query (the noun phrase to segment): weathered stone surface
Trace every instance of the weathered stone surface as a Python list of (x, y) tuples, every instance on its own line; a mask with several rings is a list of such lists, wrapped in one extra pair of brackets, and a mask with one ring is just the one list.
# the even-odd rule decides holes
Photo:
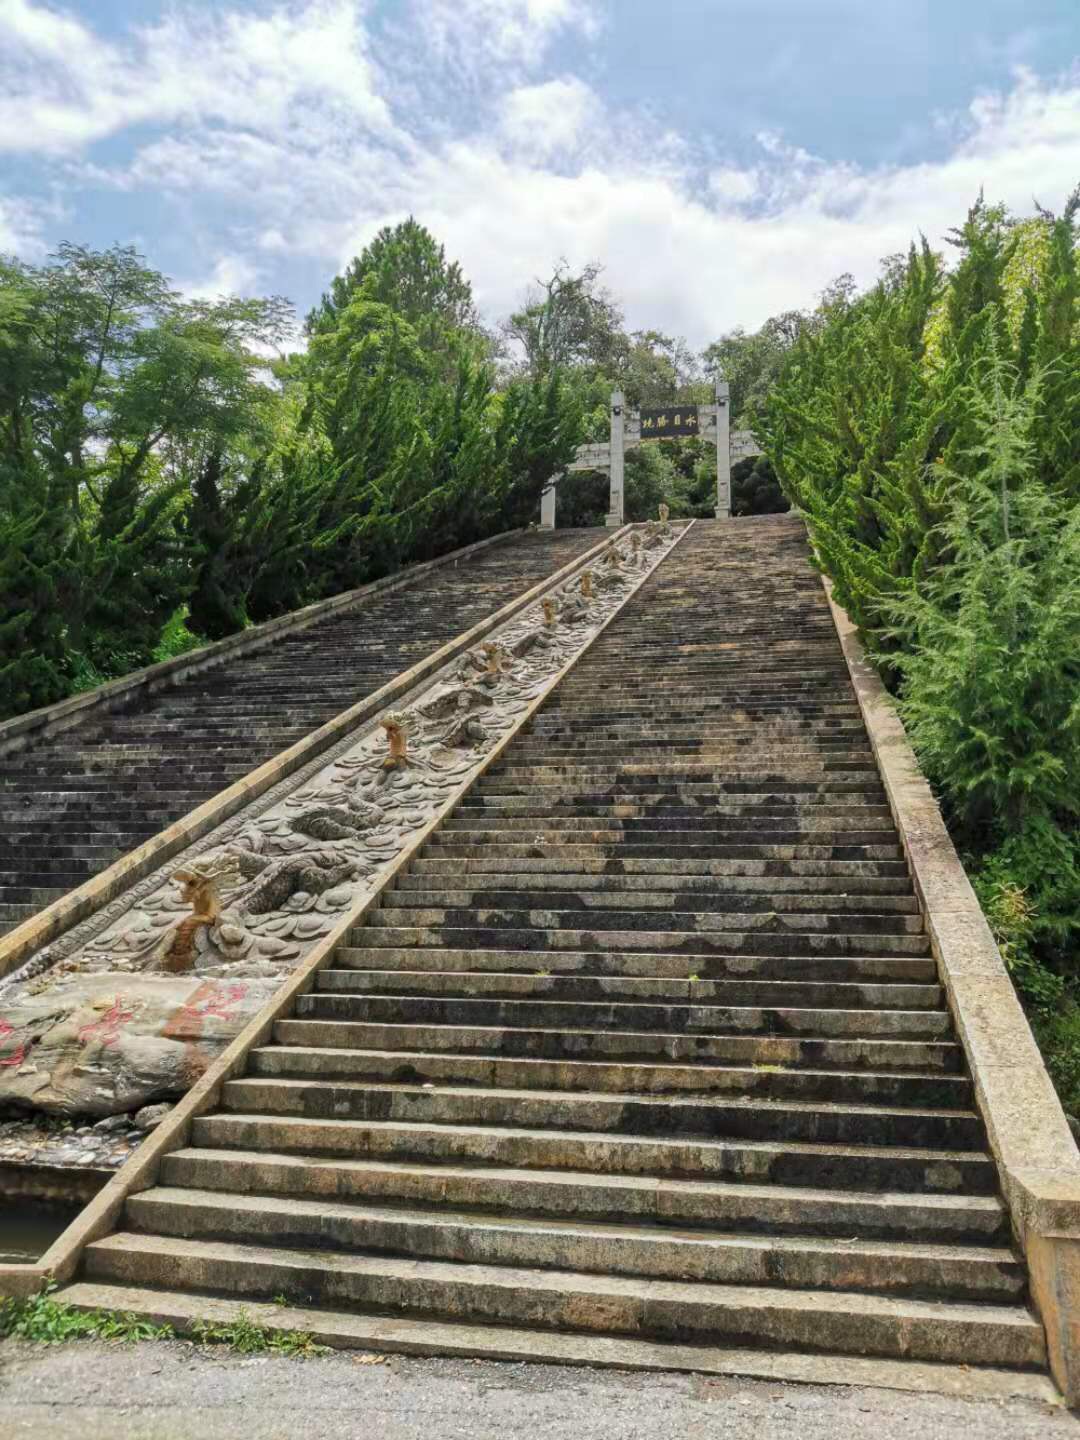
[(148, 1132), (156, 1128), (168, 1115), (173, 1108), (169, 1103), (145, 1106), (134, 1114), (133, 1121), (135, 1127), (142, 1132)]
[(107, 1116), (135, 1110), (151, 1101), (182, 1094), (268, 1000), (275, 986), (266, 980), (222, 981), (191, 976), (158, 976), (106, 973), (70, 977), (0, 1004), (0, 1104), (26, 1106), (49, 1114)]

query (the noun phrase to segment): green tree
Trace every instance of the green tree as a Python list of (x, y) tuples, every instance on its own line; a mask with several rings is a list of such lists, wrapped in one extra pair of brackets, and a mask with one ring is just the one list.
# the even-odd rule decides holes
[(337, 327), (350, 303), (359, 296), (372, 303), (384, 305), (412, 327), (423, 350), (442, 350), (449, 336), (463, 332), (479, 333), (480, 328), (470, 285), (457, 262), (447, 262), (444, 247), (411, 216), (397, 226), (382, 228), (371, 242), (335, 280), (306, 320), (308, 335), (323, 334)]
[(539, 381), (556, 369), (566, 372), (576, 369), (616, 376), (630, 348), (621, 310), (610, 293), (600, 283), (601, 265), (592, 261), (578, 274), (572, 273), (566, 261), (561, 261), (550, 278), (531, 287), (521, 308), (503, 324), (504, 339), (520, 347), (525, 371)]
[[(64, 657), (49, 657), (52, 692), (60, 689), (60, 674), (106, 674), (151, 660), (162, 629), (191, 585), (190, 566), (177, 528), (196, 458), (211, 444), (226, 445), (260, 430), (275, 399), (259, 374), (265, 364), (253, 347), (280, 338), (290, 313), (282, 300), (183, 302), (133, 249), (120, 247), (102, 252), (66, 245), (42, 268), (6, 261), (0, 268), (0, 446), (6, 491), (26, 490), (42, 518), (36, 528), (12, 522), (24, 572), (30, 574), (46, 534), (49, 583), (37, 581), (38, 604), (50, 607), (49, 634), (63, 637)], [(26, 508), (9, 499), (8, 515)]]
[(767, 400), (780, 374), (789, 352), (800, 336), (811, 324), (811, 317), (800, 311), (789, 311), (768, 320), (758, 331), (749, 334), (740, 326), (710, 344), (703, 353), (702, 360), (707, 372), (714, 381), (726, 381), (730, 388), (730, 408), (733, 425), (748, 425)]

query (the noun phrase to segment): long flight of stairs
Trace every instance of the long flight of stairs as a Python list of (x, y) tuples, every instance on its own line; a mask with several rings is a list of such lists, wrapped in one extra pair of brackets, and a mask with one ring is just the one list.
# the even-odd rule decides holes
[(420, 576), (412, 583), (281, 638), (267, 648), (238, 656), (104, 715), (99, 714), (0, 760), (0, 936), (64, 895), (257, 766), (277, 754), (547, 576), (602, 538), (593, 529), (521, 536)]
[(129, 1200), (121, 1231), (91, 1245), (71, 1299), (183, 1318), (231, 1301), (304, 1305), (318, 1332), (342, 1343), (590, 1359), (604, 1343), (631, 1364), (639, 1346), (651, 1365), (747, 1354), (821, 1355), (1036, 1370), (1046, 1363), (1042, 1330), (1025, 1302), (1026, 1281), (888, 807), (800, 522), (791, 517), (696, 526), (574, 669), (374, 912), (224, 1094), (220, 1110), (195, 1121), (189, 1146), (166, 1158), (157, 1186)]

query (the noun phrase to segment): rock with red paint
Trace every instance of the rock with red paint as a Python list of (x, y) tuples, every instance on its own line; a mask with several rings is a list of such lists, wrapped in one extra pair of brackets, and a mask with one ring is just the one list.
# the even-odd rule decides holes
[(133, 1112), (151, 1103), (182, 1095), (267, 1001), (275, 988), (275, 981), (209, 979), (204, 977), (108, 973), (65, 977), (37, 993), (12, 994), (0, 1002), (0, 1105), (26, 1106), (49, 1114), (103, 1116)]

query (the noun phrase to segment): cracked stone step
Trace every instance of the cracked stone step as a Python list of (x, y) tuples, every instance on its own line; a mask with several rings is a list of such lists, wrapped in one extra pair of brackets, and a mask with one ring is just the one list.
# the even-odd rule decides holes
[(396, 926), (386, 922), (391, 918), (375, 911), (367, 927), (349, 932), (350, 943), (362, 946), (383, 943), (394, 947), (445, 944), (455, 947), (483, 946), (488, 943), (545, 953), (563, 948), (644, 952), (659, 951), (701, 955), (866, 955), (928, 955), (929, 943), (924, 935), (886, 935), (836, 932), (816, 934), (782, 930), (726, 931), (717, 929), (697, 931), (603, 930), (595, 922), (591, 930), (499, 926), (491, 920), (482, 925)]
[(495, 1026), (315, 1019), (288, 1019), (275, 1022), (274, 1038), (281, 1044), (326, 1045), (336, 1048), (398, 1048), (470, 1053), (501, 1053), (515, 1057), (558, 1058), (601, 1058), (686, 1063), (698, 1061), (736, 1064), (888, 1069), (957, 1070), (962, 1057), (955, 1040), (797, 1037), (779, 1033), (717, 1035), (649, 1031), (516, 1028), (504, 1024)]
[(604, 1003), (609, 1001), (711, 1003), (769, 1008), (777, 1003), (808, 1009), (835, 1008), (840, 1009), (939, 1010), (944, 1006), (943, 991), (939, 985), (855, 984), (816, 981), (733, 979), (709, 980), (651, 976), (588, 976), (492, 971), (473, 973), (457, 970), (433, 971), (392, 968), (364, 970), (327, 968), (317, 974), (316, 989), (323, 992), (389, 996), (452, 997), (467, 993), (469, 999), (532, 999)]
[(563, 1001), (555, 999), (506, 999), (469, 996), (366, 995), (322, 992), (298, 997), (297, 1018), (389, 1023), (532, 1027), (582, 1032), (614, 1030), (653, 1031), (692, 1037), (730, 1034), (820, 1038), (879, 1037), (902, 1039), (941, 1039), (951, 1034), (951, 1018), (945, 1010), (832, 1009), (722, 1005), (713, 1003), (662, 1004), (639, 1001)]
[(435, 946), (401, 947), (379, 944), (384, 932), (374, 931), (365, 945), (346, 944), (334, 953), (335, 967), (360, 970), (394, 968), (413, 971), (454, 970), (467, 976), (493, 971), (539, 974), (577, 974), (588, 977), (638, 976), (687, 980), (734, 979), (845, 981), (857, 979), (927, 983), (937, 982), (936, 962), (931, 957), (767, 956), (698, 956), (659, 951), (635, 953), (596, 951), (526, 951), (515, 949)]
[(756, 903), (741, 905), (708, 903), (711, 897), (695, 896), (693, 905), (675, 906), (668, 902), (639, 906), (632, 896), (606, 897), (607, 904), (596, 903), (596, 898), (570, 895), (565, 907), (553, 896), (543, 909), (511, 903), (518, 897), (508, 897), (509, 903), (436, 905), (430, 892), (419, 899), (404, 893), (370, 913), (371, 925), (467, 928), (503, 927), (554, 930), (585, 921), (595, 929), (638, 929), (655, 931), (662, 914), (670, 915), (675, 925), (669, 933), (731, 931), (742, 934), (773, 933), (901, 936), (922, 934), (922, 916), (898, 910), (879, 910), (869, 905), (839, 907), (839, 912), (805, 907), (797, 899), (789, 905)]
[[(308, 1331), (316, 1343), (342, 1348), (425, 1356), (455, 1356), (517, 1362), (541, 1362), (646, 1372), (684, 1372), (720, 1376), (740, 1375), (776, 1382), (863, 1385), (911, 1391), (933, 1391), (992, 1400), (1020, 1397), (1055, 1406), (1058, 1392), (1042, 1374), (988, 1366), (964, 1366), (814, 1354), (792, 1350), (682, 1345), (616, 1337), (437, 1322), (427, 1318), (387, 1317), (203, 1295), (197, 1301), (199, 1315), (226, 1326), (242, 1319), (271, 1331)], [(64, 1292), (75, 1309), (92, 1311), (111, 1306), (169, 1324), (181, 1335), (190, 1329), (193, 1317), (192, 1296), (170, 1289), (78, 1283)]]

